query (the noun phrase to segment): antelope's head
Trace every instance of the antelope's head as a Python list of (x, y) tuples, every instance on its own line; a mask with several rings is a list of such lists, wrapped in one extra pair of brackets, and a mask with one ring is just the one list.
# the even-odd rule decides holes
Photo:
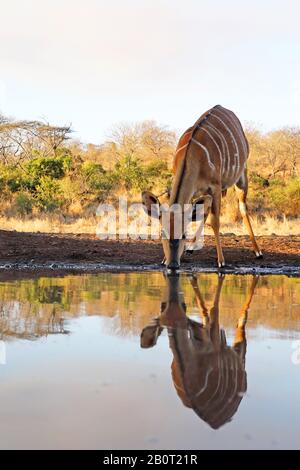
[(151, 323), (144, 328), (141, 333), (141, 348), (148, 348), (152, 347), (156, 344), (159, 337), (164, 328), (186, 328), (187, 324), (186, 307), (184, 300), (183, 294), (180, 288), (180, 276), (165, 276), (166, 286), (160, 308), (160, 316), (152, 320)]
[(211, 206), (211, 198), (208, 196), (197, 198), (190, 204), (183, 207), (179, 204), (174, 204), (171, 206), (167, 203), (161, 204), (158, 198), (154, 194), (149, 191), (142, 192), (142, 200), (145, 210), (151, 218), (159, 219), (161, 225), (162, 237), (162, 243), (167, 269), (169, 273), (174, 273), (179, 270), (181, 258), (183, 253), (191, 243), (187, 238), (187, 223), (194, 222), (205, 222)]

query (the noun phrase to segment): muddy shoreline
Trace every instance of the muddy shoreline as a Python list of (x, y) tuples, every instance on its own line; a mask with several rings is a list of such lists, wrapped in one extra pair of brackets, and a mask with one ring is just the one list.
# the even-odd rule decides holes
[[(71, 273), (123, 272), (138, 271), (160, 271), (164, 269), (160, 264), (162, 257), (162, 249), (159, 241), (137, 241), (133, 240), (123, 241), (106, 241), (100, 240), (94, 235), (27, 233), (0, 230), (0, 279), (14, 278), (19, 276), (56, 275)], [(238, 274), (285, 274), (291, 276), (300, 276), (300, 236), (266, 236), (258, 237), (258, 241), (263, 251), (264, 259), (256, 259), (251, 249), (250, 239), (246, 236), (237, 236), (233, 234), (223, 234), (222, 243), (227, 266), (221, 270), (225, 273)], [(204, 248), (188, 257), (182, 259), (181, 272), (217, 272), (215, 247), (213, 236), (206, 236)]]

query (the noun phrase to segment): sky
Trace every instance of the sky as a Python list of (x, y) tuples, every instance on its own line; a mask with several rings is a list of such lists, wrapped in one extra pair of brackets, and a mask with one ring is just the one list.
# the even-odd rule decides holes
[(267, 130), (282, 126), (300, 126), (300, 2), (296, 0), (44, 0), (0, 0), (1, 21), (0, 36), (0, 112), (18, 119), (45, 119), (55, 125), (73, 124), (74, 138), (98, 144), (108, 137), (113, 126), (121, 122), (135, 122), (150, 118), (181, 133), (205, 111), (218, 103), (233, 110), (243, 122), (252, 122)]

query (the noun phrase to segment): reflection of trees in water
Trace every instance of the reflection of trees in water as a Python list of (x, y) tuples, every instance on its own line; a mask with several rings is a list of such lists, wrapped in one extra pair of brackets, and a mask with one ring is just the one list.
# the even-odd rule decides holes
[(61, 304), (63, 296), (64, 290), (63, 286), (57, 286), (53, 285), (55, 286), (51, 286), (39, 287), (37, 290), (37, 299), (39, 303), (43, 304), (56, 303)]
[(26, 307), (17, 301), (13, 301), (13, 302), (0, 305), (0, 339), (19, 338), (33, 340), (40, 337), (56, 334), (67, 334), (68, 332), (65, 328), (64, 322), (64, 317), (59, 313), (54, 304), (47, 311), (44, 311), (42, 315), (33, 313), (30, 303)]
[[(27, 279), (0, 283), (0, 335), (23, 337), (33, 337), (60, 331), (60, 319), (74, 317), (81, 315), (96, 315), (112, 318), (110, 322), (105, 323), (106, 331), (118, 335), (139, 334), (140, 330), (160, 311), (161, 289), (164, 284), (162, 273), (104, 273), (97, 275), (69, 275), (64, 277)], [(300, 279), (290, 278), (283, 276), (261, 277), (257, 290), (259, 294), (254, 300), (251, 309), (251, 321), (249, 327), (263, 325), (279, 330), (288, 330), (292, 338), (298, 328), (300, 313)], [(220, 307), (221, 315), (220, 321), (225, 326), (233, 325), (236, 308), (251, 282), (250, 276), (229, 276), (224, 283)], [(217, 276), (212, 274), (201, 274), (201, 289), (207, 300), (211, 300), (217, 285)], [(183, 276), (182, 287), (186, 301), (192, 314), (196, 312), (196, 304), (191, 287), (187, 279)]]

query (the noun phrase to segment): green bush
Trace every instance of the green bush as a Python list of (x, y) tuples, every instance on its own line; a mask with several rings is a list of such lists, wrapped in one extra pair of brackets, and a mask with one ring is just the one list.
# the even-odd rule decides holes
[(21, 192), (16, 196), (15, 203), (16, 209), (18, 214), (22, 216), (26, 215), (32, 212), (33, 207), (34, 203), (33, 199), (31, 195), (26, 193)]
[(86, 161), (82, 164), (81, 169), (81, 173), (88, 178), (95, 178), (100, 175), (104, 173), (105, 173), (105, 171), (102, 165), (91, 161)]
[(116, 163), (114, 172), (116, 180), (120, 182), (121, 187), (128, 191), (133, 190), (141, 190), (145, 188), (148, 184), (148, 180), (146, 175), (145, 170), (139, 159), (129, 156), (125, 156)]
[(287, 200), (288, 206), (287, 215), (294, 216), (299, 216), (300, 214), (300, 178), (294, 178), (287, 182), (286, 188)]
[(86, 187), (86, 191), (90, 196), (94, 194), (94, 199), (100, 202), (104, 200), (108, 197), (110, 192), (118, 181), (118, 178), (115, 172), (107, 171), (99, 164), (93, 162), (87, 161), (81, 166), (80, 173), (84, 180), (84, 183)]
[(65, 174), (70, 165), (70, 157), (68, 156), (66, 157), (53, 158), (39, 157), (34, 159), (30, 161), (27, 165), (27, 169), (31, 179), (37, 185), (39, 181), (42, 177), (49, 177), (55, 179), (59, 179), (66, 175)]
[(171, 187), (172, 175), (169, 169), (166, 161), (158, 160), (149, 163), (144, 169), (146, 187), (141, 189), (152, 189), (153, 187), (157, 187), (166, 189)]
[(252, 184), (252, 185), (257, 187), (260, 188), (265, 188), (269, 186), (270, 184), (269, 180), (261, 176), (254, 172), (251, 172), (249, 176), (249, 180)]
[(1, 165), (0, 170), (0, 190), (3, 194), (3, 192), (9, 192), (14, 193), (20, 191), (24, 186), (24, 172), (21, 171), (21, 169), (11, 165)]
[(61, 192), (60, 187), (57, 181), (53, 179), (48, 176), (43, 176), (36, 187), (36, 193), (35, 195), (37, 206), (41, 209), (45, 211), (50, 212), (58, 208), (63, 205), (64, 200), (63, 199), (63, 195)]
[(91, 188), (95, 192), (96, 198), (99, 202), (103, 202), (110, 194), (111, 190), (114, 188), (117, 183), (117, 179), (115, 174), (112, 172), (107, 172), (103, 174), (96, 180), (98, 181), (94, 181)]
[(59, 185), (59, 190), (62, 195), (63, 195), (64, 203), (67, 206), (75, 202), (76, 201), (80, 200), (81, 185), (79, 179), (73, 179), (68, 176), (65, 177), (58, 181)]
[(300, 178), (292, 178), (285, 184), (279, 181), (275, 181), (270, 187), (268, 193), (268, 200), (272, 210), (277, 213), (283, 214), (287, 216), (294, 216), (300, 214)]

